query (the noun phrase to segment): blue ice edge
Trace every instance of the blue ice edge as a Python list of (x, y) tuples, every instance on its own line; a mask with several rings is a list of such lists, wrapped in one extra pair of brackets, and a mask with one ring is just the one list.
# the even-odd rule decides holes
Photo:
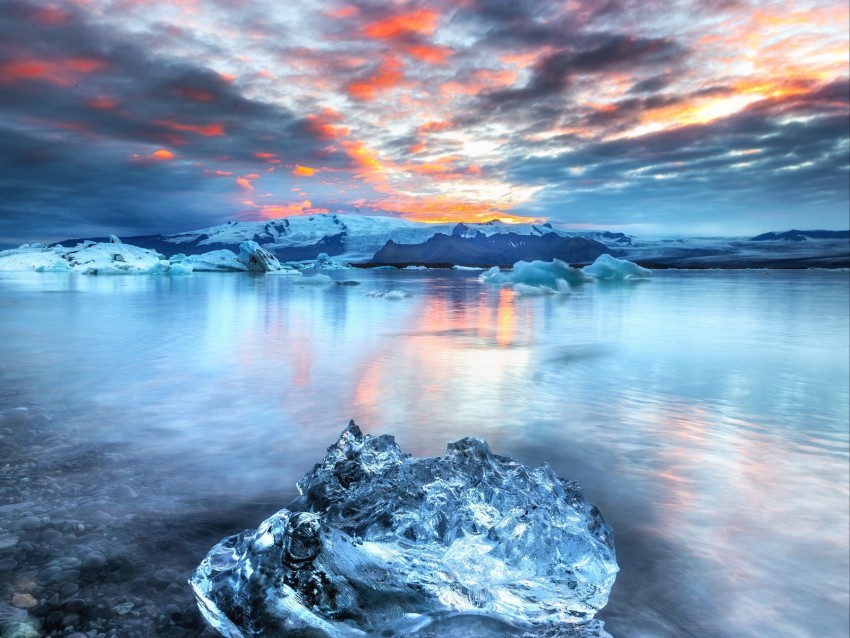
[(296, 484), (301, 496), (253, 529), (226, 538), (213, 547), (189, 579), (201, 612), (210, 625), (227, 638), (293, 636), (340, 638), (410, 635), (434, 622), (457, 616), (486, 616), (534, 636), (608, 636), (594, 614), (606, 604), (618, 570), (612, 532), (599, 510), (587, 501), (576, 482), (559, 478), (547, 464), (531, 469), (511, 459), (493, 454), (484, 440), (469, 437), (450, 444), (442, 457), (414, 458), (402, 452), (391, 436), (364, 435), (352, 421), (323, 459)]

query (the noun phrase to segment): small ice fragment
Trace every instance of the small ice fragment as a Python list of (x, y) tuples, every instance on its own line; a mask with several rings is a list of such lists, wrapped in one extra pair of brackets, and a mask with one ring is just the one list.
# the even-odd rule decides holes
[(316, 274), (311, 276), (303, 276), (297, 281), (301, 285), (310, 285), (314, 286), (323, 285), (327, 285), (333, 283), (332, 277), (324, 274)]

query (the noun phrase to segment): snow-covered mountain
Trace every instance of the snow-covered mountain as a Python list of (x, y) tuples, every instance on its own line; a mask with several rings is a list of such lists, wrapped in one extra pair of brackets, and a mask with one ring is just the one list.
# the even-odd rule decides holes
[[(598, 241), (614, 249), (631, 244), (632, 239), (621, 233), (597, 232), (572, 232), (554, 228), (551, 224), (510, 224), (495, 220), (481, 224), (447, 223), (432, 224), (385, 216), (321, 214), (277, 219), (264, 222), (232, 222), (207, 228), (167, 235), (124, 237), (125, 242), (156, 250), (167, 256), (177, 253), (196, 254), (224, 248), (234, 250), (243, 241), (254, 241), (277, 256), (281, 261), (314, 259), (319, 253), (325, 253), (353, 263), (367, 262), (389, 242), (405, 245), (422, 244), (438, 234), (472, 239), (481, 235), (485, 237), (511, 233), (524, 236), (541, 236), (553, 234), (563, 237), (578, 237)], [(82, 241), (76, 239), (67, 241), (72, 243)]]
[[(652, 267), (721, 268), (756, 267), (788, 268), (813, 267), (847, 267), (850, 263), (850, 243), (847, 231), (791, 231), (736, 238), (639, 239), (622, 233), (603, 231), (574, 231), (556, 228), (550, 224), (509, 224), (496, 220), (486, 223), (450, 223), (430, 224), (383, 216), (321, 214), (278, 219), (261, 222), (230, 222), (208, 228), (168, 235), (121, 237), (125, 243), (150, 249), (169, 257), (179, 253), (194, 255), (222, 249), (238, 252), (241, 242), (253, 241), (276, 256), (281, 262), (314, 260), (321, 252), (354, 264), (371, 262), (379, 252), (384, 263), (397, 259), (399, 263), (443, 263), (451, 257), (451, 263), (512, 263), (513, 259), (549, 258), (552, 245), (567, 246), (561, 239), (589, 240), (585, 247), (574, 244), (568, 251), (556, 254), (559, 258), (592, 261), (593, 255), (572, 251), (599, 250)], [(463, 261), (446, 249), (468, 253)], [(83, 241), (79, 239), (61, 243), (68, 245)], [(105, 242), (108, 238), (85, 238)]]

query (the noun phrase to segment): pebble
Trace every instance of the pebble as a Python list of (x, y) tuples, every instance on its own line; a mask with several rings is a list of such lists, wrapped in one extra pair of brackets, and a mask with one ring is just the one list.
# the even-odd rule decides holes
[(18, 543), (19, 539), (16, 535), (12, 534), (2, 534), (0, 537), (0, 550), (8, 549), (15, 547)]
[(60, 588), (59, 592), (61, 596), (66, 598), (76, 593), (79, 589), (78, 585), (74, 583), (66, 583)]
[(110, 522), (114, 517), (110, 514), (106, 512), (100, 510), (93, 513), (90, 517), (91, 521), (96, 524), (106, 524)]
[(39, 632), (32, 626), (26, 623), (19, 622), (8, 626), (2, 635), (5, 638), (39, 638)]
[(38, 602), (31, 594), (25, 593), (16, 593), (12, 598), (11, 602), (13, 606), (23, 609), (31, 609), (37, 606)]
[(62, 536), (61, 532), (55, 529), (51, 528), (42, 532), (42, 540), (46, 543), (51, 544), (55, 543), (60, 540)]
[(132, 602), (126, 602), (113, 606), (112, 609), (113, 611), (120, 615), (125, 615), (129, 613), (133, 609), (134, 605)]
[(40, 518), (35, 516), (28, 516), (22, 518), (17, 521), (17, 525), (18, 529), (25, 530), (34, 530), (38, 529), (42, 526), (42, 522)]
[(103, 568), (106, 564), (105, 556), (100, 551), (95, 551), (86, 555), (83, 559), (81, 565), (83, 570), (98, 570)]
[(5, 559), (0, 559), (0, 572), (13, 570), (18, 564), (16, 560), (12, 558), (7, 558)]
[(56, 583), (66, 583), (75, 581), (79, 579), (81, 574), (79, 570), (63, 570), (56, 573), (50, 578), (50, 581)]

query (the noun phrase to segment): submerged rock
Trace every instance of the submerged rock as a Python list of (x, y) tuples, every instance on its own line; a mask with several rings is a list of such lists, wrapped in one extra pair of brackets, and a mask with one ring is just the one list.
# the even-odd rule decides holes
[(470, 437), (451, 444), (443, 457), (413, 458), (401, 452), (391, 436), (364, 436), (352, 421), (322, 460), (296, 484), (301, 496), (262, 523), (259, 528), (226, 538), (211, 550), (190, 578), (203, 616), (226, 638), (265, 636), (324, 636), (342, 638), (373, 634), (387, 636), (413, 633), (434, 621), (462, 615), (485, 616), (538, 635), (580, 635), (582, 622), (596, 635), (606, 635), (593, 616), (606, 602), (617, 571), (612, 532), (598, 510), (587, 502), (576, 483), (559, 478), (547, 465), (530, 469), (510, 459), (492, 454), (484, 441)]

